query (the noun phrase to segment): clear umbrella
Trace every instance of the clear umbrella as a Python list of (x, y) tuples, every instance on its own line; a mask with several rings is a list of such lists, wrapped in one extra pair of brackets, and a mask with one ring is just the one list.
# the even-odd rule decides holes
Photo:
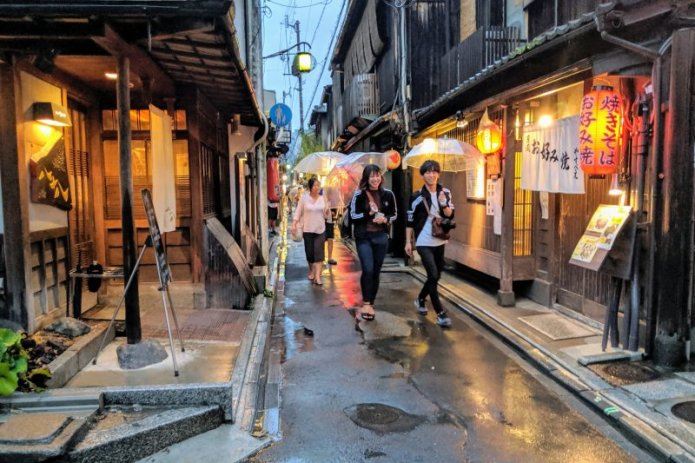
[(337, 207), (345, 206), (350, 200), (354, 192), (358, 187), (365, 166), (369, 164), (374, 164), (379, 166), (383, 173), (386, 169), (387, 163), (387, 157), (384, 153), (376, 152), (356, 152), (346, 156), (337, 163), (328, 175), (324, 183), (329, 188), (333, 189), (333, 196), (338, 203)]
[(437, 139), (427, 138), (422, 142), (412, 147), (403, 160), (404, 165), (416, 168), (419, 168), (426, 160), (434, 160), (439, 163), (442, 171), (455, 172), (470, 170), (475, 170), (478, 164), (485, 161), (484, 155), (472, 145), (468, 143), (454, 139), (437, 138)]
[(325, 176), (329, 174), (338, 161), (342, 160), (346, 156), (342, 153), (330, 151), (312, 153), (300, 160), (293, 170), (300, 173), (314, 174), (320, 176)]

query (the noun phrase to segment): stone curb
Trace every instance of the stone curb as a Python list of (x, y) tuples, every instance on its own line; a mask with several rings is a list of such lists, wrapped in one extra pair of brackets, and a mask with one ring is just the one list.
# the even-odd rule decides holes
[[(665, 430), (663, 426), (651, 419), (642, 411), (636, 410), (631, 402), (640, 401), (635, 398), (617, 401), (616, 392), (626, 393), (621, 389), (614, 387), (586, 369), (574, 368), (550, 350), (537, 343), (514, 328), (465, 298), (459, 295), (445, 284), (440, 282), (441, 295), (456, 305), (465, 313), (482, 325), (508, 342), (516, 349), (563, 386), (596, 410), (603, 414), (617, 426), (624, 430), (665, 461), (682, 462), (695, 462), (695, 455), (688, 444)], [(408, 267), (383, 269), (389, 273), (407, 273), (423, 283), (426, 277), (421, 270)]]

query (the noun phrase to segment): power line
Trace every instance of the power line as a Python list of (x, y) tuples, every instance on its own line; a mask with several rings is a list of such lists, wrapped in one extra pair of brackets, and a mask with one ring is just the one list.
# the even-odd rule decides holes
[(309, 8), (315, 6), (328, 4), (332, 2), (332, 0), (326, 0), (322, 2), (313, 3), (308, 5), (295, 5), (295, 2), (291, 5), (286, 4), (278, 2), (271, 0), (266, 0), (267, 2), (280, 6), (288, 8), (298, 9), (305, 8)]

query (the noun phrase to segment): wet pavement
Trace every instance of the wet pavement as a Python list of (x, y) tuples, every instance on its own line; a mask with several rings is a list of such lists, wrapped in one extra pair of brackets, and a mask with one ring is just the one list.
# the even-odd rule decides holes
[(373, 322), (354, 323), (354, 307), (359, 301), (359, 268), (349, 250), (336, 243), (338, 265), (325, 270), (323, 287), (309, 284), (301, 244), (290, 243), (286, 262), (284, 291), (280, 300), (284, 316), (274, 318), (269, 369), (281, 385), (279, 403), (280, 422), (276, 443), (249, 460), (255, 462), (423, 461), (502, 462), (621, 462), (654, 461), (573, 396), (521, 358), (504, 343), (445, 301), (453, 322), (451, 330), (436, 327), (432, 310), (427, 318), (418, 316), (412, 303), (421, 284), (407, 273), (383, 273)]

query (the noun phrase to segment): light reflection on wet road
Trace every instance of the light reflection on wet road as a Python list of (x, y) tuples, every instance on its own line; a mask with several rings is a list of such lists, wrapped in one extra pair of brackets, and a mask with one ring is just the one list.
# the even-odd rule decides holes
[[(309, 285), (300, 246), (291, 247), (286, 270), (285, 296), (294, 302), (285, 306), (286, 316), (274, 322), (275, 348), (283, 352), (282, 438), (250, 461), (260, 462), (448, 461), (477, 462), (627, 462), (650, 461), (648, 457), (623, 439), (600, 418), (583, 409), (576, 399), (523, 361), (505, 345), (458, 312), (453, 317), (453, 328), (445, 331), (435, 325), (432, 310), (428, 318), (417, 317), (412, 302), (420, 284), (410, 276), (392, 273), (384, 275), (376, 305), (377, 317), (373, 323), (359, 323), (365, 333), (356, 332), (350, 310), (359, 299), (359, 272), (342, 246), (338, 246), (340, 265), (325, 274), (323, 288)], [(314, 338), (304, 335), (304, 326), (314, 330)]]

